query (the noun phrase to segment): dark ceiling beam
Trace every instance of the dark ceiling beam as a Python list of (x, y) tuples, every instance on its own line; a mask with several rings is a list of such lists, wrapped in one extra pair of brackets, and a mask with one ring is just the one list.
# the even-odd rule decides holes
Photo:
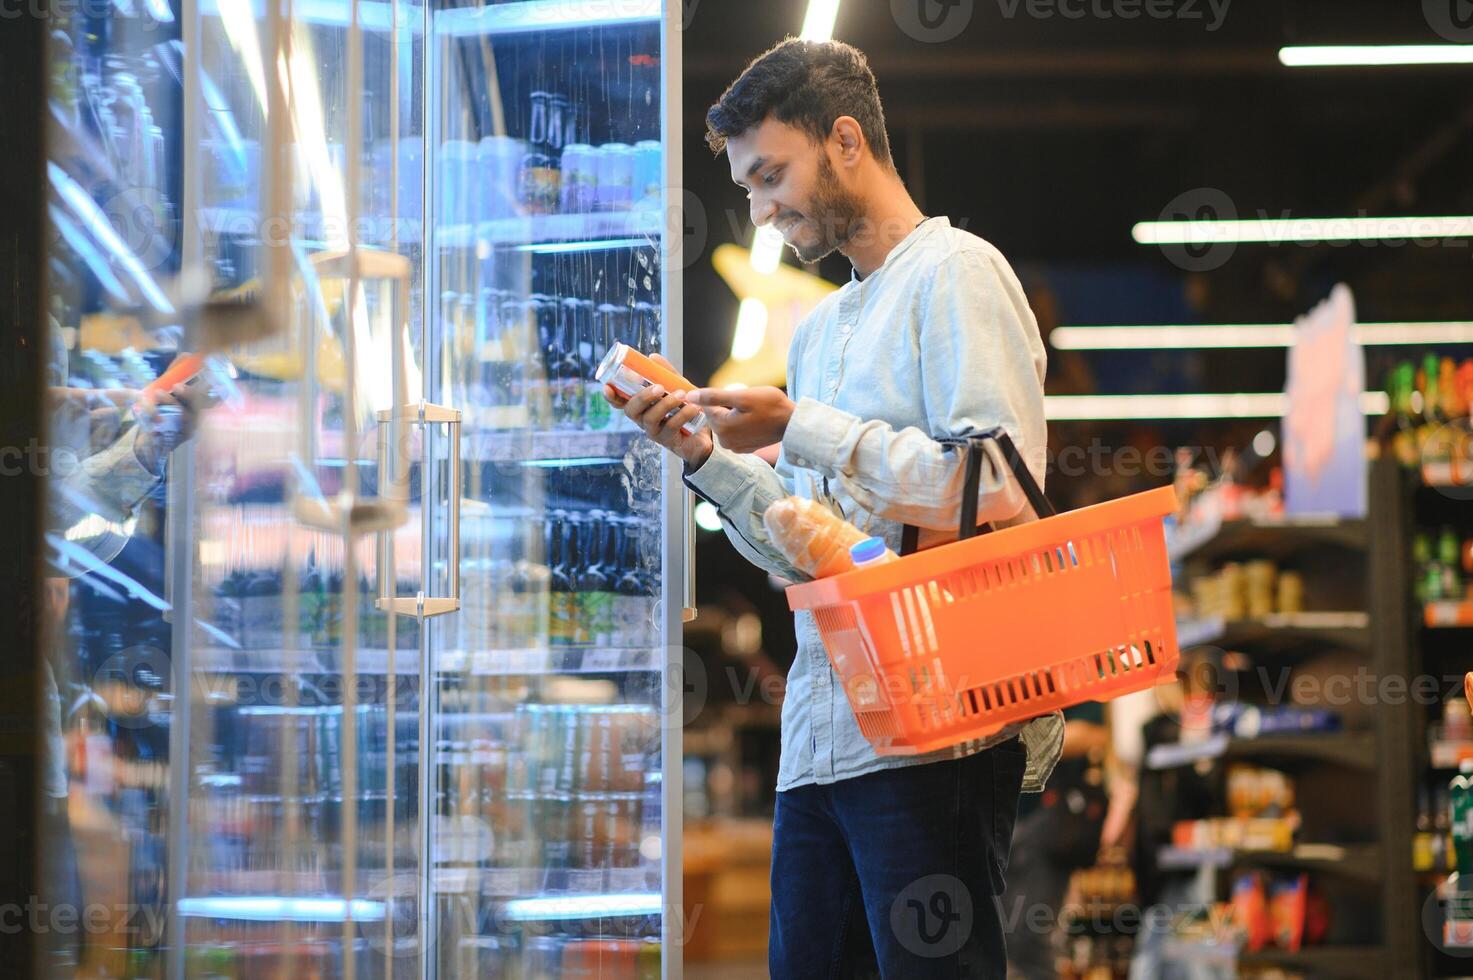
[[(1054, 51), (982, 52), (964, 50), (900, 51), (868, 50), (866, 54), (877, 76), (884, 82), (902, 79), (1025, 78), (1184, 76), (1264, 75), (1284, 72), (1273, 47), (1223, 49), (1147, 49), (1065, 52)], [(724, 51), (687, 51), (686, 74), (688, 78), (729, 80), (739, 75), (749, 59)]]
[(1184, 108), (1132, 105), (1097, 105), (1066, 103), (1043, 105), (974, 106), (945, 104), (917, 105), (886, 103), (886, 116), (892, 126), (930, 132), (939, 131), (1087, 129), (1180, 128), (1194, 125), (1200, 117), (1194, 112)]

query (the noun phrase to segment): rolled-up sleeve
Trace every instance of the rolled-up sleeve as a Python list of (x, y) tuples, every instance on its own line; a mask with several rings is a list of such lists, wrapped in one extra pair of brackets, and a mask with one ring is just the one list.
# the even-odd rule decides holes
[[(1039, 485), (1043, 486), (1046, 440), (1042, 386), (1045, 358), (1037, 327), (1015, 276), (994, 253), (973, 249), (960, 251), (938, 265), (929, 288), (929, 302), (917, 336), (923, 383), (922, 393), (929, 432), (915, 426), (897, 429), (881, 421), (864, 419), (811, 398), (800, 399), (784, 436), (783, 451), (794, 466), (813, 469), (839, 482), (860, 506), (884, 519), (939, 530), (953, 529), (959, 516), (964, 470), (962, 453), (936, 440), (961, 438), (1000, 426), (1011, 436)], [(1018, 516), (1027, 503), (996, 445), (989, 445), (980, 483), (978, 520), (1001, 521)]]

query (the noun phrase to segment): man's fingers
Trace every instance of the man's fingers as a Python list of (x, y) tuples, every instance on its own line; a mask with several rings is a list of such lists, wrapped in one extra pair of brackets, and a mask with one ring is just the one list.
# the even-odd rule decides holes
[(693, 391), (688, 394), (687, 398), (691, 403), (705, 407), (709, 406), (736, 409), (744, 407), (746, 395), (739, 389), (725, 389), (701, 388)]
[(662, 423), (663, 427), (672, 432), (677, 431), (685, 426), (702, 413), (698, 406), (687, 405), (664, 419)]
[(611, 385), (605, 385), (603, 391), (605, 399), (616, 408), (622, 410), (630, 401)]

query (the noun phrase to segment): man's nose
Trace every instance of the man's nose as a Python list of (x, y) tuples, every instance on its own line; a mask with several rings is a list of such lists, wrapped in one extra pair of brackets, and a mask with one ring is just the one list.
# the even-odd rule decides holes
[(775, 205), (760, 199), (754, 196), (750, 203), (750, 216), (754, 227), (760, 227), (769, 223), (773, 220), (778, 209)]

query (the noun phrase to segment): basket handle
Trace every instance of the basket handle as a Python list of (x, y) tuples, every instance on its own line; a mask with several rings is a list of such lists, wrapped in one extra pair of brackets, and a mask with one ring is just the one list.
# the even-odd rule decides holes
[[(1057, 511), (1041, 489), (1023, 461), (1019, 452), (1004, 428), (999, 426), (987, 431), (952, 440), (942, 440), (947, 445), (967, 446), (958, 539), (963, 540), (988, 531), (990, 527), (977, 527), (978, 498), (982, 463), (985, 453), (985, 443), (990, 440), (997, 444), (1010, 470), (1037, 516), (1043, 518), (1055, 515)], [(917, 550), (918, 528), (907, 524), (903, 529), (901, 555), (909, 555)]]

